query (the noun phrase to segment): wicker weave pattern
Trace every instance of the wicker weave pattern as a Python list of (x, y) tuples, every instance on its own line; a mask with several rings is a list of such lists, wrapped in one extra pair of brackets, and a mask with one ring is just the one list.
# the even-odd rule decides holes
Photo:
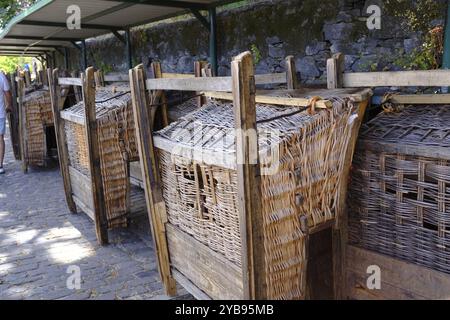
[[(268, 296), (272, 299), (297, 299), (306, 297), (304, 292), (306, 261), (305, 236), (300, 227), (299, 217), (306, 216), (311, 227), (335, 218), (337, 198), (345, 153), (352, 127), (348, 123), (353, 110), (350, 102), (335, 99), (333, 108), (313, 115), (299, 109), (261, 105), (257, 105), (258, 137), (262, 169), (270, 163), (270, 158), (265, 158), (268, 150), (275, 147), (279, 150), (280, 165), (274, 174), (262, 176), (262, 205), (264, 225), (264, 239), (268, 288)], [(236, 171), (215, 165), (195, 162), (160, 149), (159, 153), (164, 197), (166, 204), (169, 221), (235, 263), (241, 266), (241, 253), (240, 224), (237, 207), (237, 180)], [(205, 106), (155, 134), (184, 147), (209, 149), (217, 153), (234, 153), (235, 147), (233, 111), (231, 104), (211, 101)], [(267, 133), (275, 129), (282, 134), (275, 136)], [(283, 117), (270, 120), (278, 115)], [(292, 114), (296, 109), (298, 113)]]
[[(105, 90), (96, 93), (96, 108), (100, 158), (106, 209), (109, 228), (126, 225), (130, 206), (129, 199), (129, 177), (128, 162), (138, 160), (138, 151), (136, 145), (136, 141), (131, 101), (131, 95), (127, 93), (122, 95), (111, 91)], [(84, 125), (65, 120), (65, 126), (70, 160), (70, 164), (84, 174), (90, 177), (89, 168), (86, 135)], [(84, 103), (81, 102), (71, 108), (63, 111), (84, 122)]]
[[(450, 273), (450, 215), (448, 211), (450, 200), (448, 185), (450, 181), (450, 164), (447, 160), (421, 157), (398, 153), (382, 153), (359, 149), (356, 153), (349, 200), (350, 212), (349, 226), (351, 242), (363, 247), (445, 272)], [(365, 132), (362, 137), (365, 142), (386, 140), (397, 145), (433, 146), (439, 148), (447, 148), (449, 132), (447, 124), (450, 117), (450, 106), (411, 106), (399, 113), (380, 115), (364, 128)]]
[(29, 164), (41, 166), (44, 165), (47, 149), (45, 131), (45, 126), (53, 125), (53, 116), (51, 106), (50, 95), (48, 90), (42, 89), (42, 90), (30, 92), (24, 97), (23, 104), (25, 112), (26, 136), (26, 147), (28, 158), (26, 159)]

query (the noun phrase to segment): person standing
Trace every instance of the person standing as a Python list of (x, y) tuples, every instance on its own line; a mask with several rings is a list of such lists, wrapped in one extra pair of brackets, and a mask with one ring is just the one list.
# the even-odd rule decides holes
[(0, 175), (5, 173), (3, 166), (4, 157), (5, 153), (5, 144), (4, 137), (6, 130), (6, 113), (11, 112), (12, 98), (12, 94), (11, 94), (9, 82), (4, 73), (0, 71)]

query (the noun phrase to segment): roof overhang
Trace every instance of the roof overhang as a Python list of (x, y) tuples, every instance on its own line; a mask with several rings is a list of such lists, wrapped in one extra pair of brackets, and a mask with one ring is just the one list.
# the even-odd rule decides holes
[[(11, 20), (0, 33), (0, 51), (4, 52), (4, 49), (20, 50), (24, 53), (28, 51), (50, 51), (60, 47), (70, 47), (75, 42), (113, 32), (117, 34), (117, 31), (183, 14), (189, 12), (198, 14), (198, 10), (204, 10), (235, 1), (201, 0), (124, 0), (120, 1), (98, 0), (82, 0), (74, 2), (73, 0), (41, 0)], [(81, 19), (81, 28), (70, 30), (67, 25), (67, 20), (72, 12), (67, 13), (69, 6), (77, 5), (80, 9)]]

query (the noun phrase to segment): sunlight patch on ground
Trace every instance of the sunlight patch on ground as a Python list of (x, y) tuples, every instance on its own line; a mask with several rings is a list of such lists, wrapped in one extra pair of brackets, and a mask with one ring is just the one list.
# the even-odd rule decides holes
[(48, 250), (49, 255), (54, 262), (64, 264), (69, 263), (73, 263), (92, 256), (96, 254), (92, 247), (76, 243), (72, 243), (69, 241), (65, 241), (67, 242), (50, 244)]
[(0, 275), (4, 275), (8, 274), (10, 270), (14, 269), (15, 265), (11, 263), (4, 263), (6, 264), (1, 264), (0, 267)]
[(37, 230), (33, 229), (32, 230), (28, 230), (17, 232), (9, 236), (12, 239), (16, 241), (17, 245), (25, 244), (32, 240), (37, 236), (38, 232)]
[(51, 228), (43, 233), (36, 241), (36, 243), (40, 244), (49, 242), (53, 240), (59, 240), (57, 241), (82, 238), (82, 234), (76, 229), (72, 226), (73, 227)]

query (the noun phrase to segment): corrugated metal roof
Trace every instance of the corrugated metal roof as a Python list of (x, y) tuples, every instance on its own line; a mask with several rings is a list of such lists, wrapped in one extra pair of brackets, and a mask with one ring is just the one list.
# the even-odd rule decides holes
[[(0, 52), (5, 49), (17, 49), (24, 51), (53, 51), (55, 47), (66, 47), (71, 46), (71, 41), (79, 41), (116, 31), (186, 13), (191, 8), (200, 10), (234, 1), (202, 0), (129, 0), (118, 1), (100, 0), (82, 0), (78, 1), (68, 0), (42, 0), (12, 19), (0, 34)], [(81, 9), (81, 30), (69, 30), (66, 25), (69, 15), (67, 11), (68, 7), (75, 4)]]

